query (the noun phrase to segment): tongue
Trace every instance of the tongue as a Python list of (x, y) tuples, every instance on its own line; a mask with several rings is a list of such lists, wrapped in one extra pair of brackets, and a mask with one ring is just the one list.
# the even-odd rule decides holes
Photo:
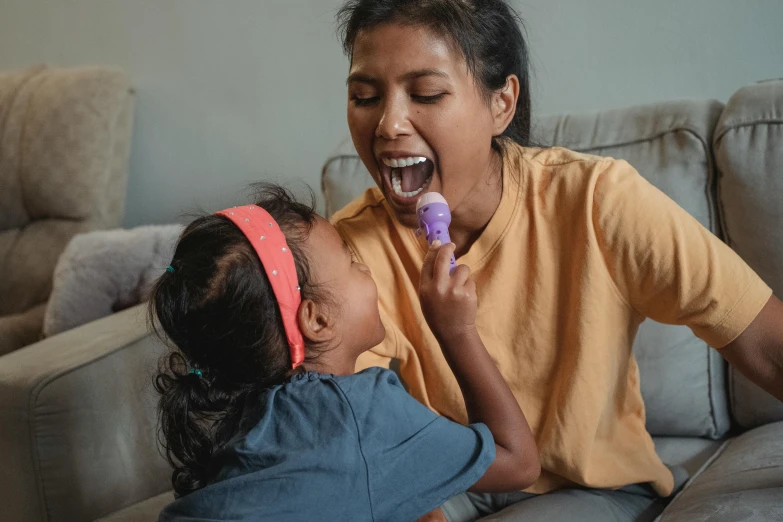
[(422, 187), (432, 171), (432, 165), (430, 161), (424, 161), (424, 162), (411, 166), (400, 168), (401, 182), (401, 187), (404, 192), (413, 192)]

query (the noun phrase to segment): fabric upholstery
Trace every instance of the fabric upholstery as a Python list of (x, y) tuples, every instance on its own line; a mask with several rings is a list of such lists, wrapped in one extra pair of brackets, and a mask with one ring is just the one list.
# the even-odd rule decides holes
[(342, 208), (368, 188), (376, 185), (366, 168), (357, 155), (350, 136), (347, 136), (339, 145), (326, 161), (322, 171), (322, 191), (325, 201), (325, 216), (328, 220), (338, 210)]
[(0, 459), (3, 463), (0, 473), (3, 519), (23, 522), (35, 520), (57, 521), (94, 519), (170, 489), (170, 469), (157, 448), (155, 396), (150, 383), (157, 360), (163, 352), (161, 344), (147, 333), (145, 307), (139, 306), (45, 340), (0, 358)]
[[(713, 232), (720, 236), (720, 224), (714, 201), (716, 181), (710, 145), (711, 137), (723, 107), (717, 101), (669, 102), (635, 108), (611, 110), (592, 114), (547, 117), (539, 121), (534, 133), (540, 144), (565, 146), (577, 151), (625, 159), (643, 175)], [(634, 349), (640, 367), (642, 391), (647, 410), (647, 427), (652, 435), (722, 437), (730, 426), (725, 390), (725, 364), (721, 356), (692, 334), (688, 327), (664, 325), (647, 320), (639, 330)], [(326, 162), (322, 180), (327, 213), (333, 213), (374, 183), (358, 157), (348, 136)]]
[[(54, 267), (60, 253), (73, 235), (80, 232), (119, 225), (123, 216), (132, 115), (133, 96), (127, 75), (115, 69), (87, 68), (62, 69), (42, 67), (0, 74), (0, 274), (0, 315), (18, 314), (46, 301), (49, 295)], [(1, 353), (20, 346), (5, 346)]]
[(680, 495), (676, 497), (660, 518), (660, 522), (691, 522), (701, 520), (719, 522), (764, 521), (783, 520), (783, 432), (783, 422), (766, 425), (743, 434), (730, 442), (699, 475), (692, 478)]
[(725, 442), (708, 439), (692, 437), (654, 437), (654, 441), (656, 452), (663, 462), (670, 467), (682, 467), (690, 476), (694, 476), (706, 462), (710, 460), (716, 452), (720, 450)]
[[(717, 166), (720, 172), (719, 198), (727, 241), (772, 288), (776, 295), (783, 296), (783, 179), (783, 80), (758, 83), (741, 89), (730, 98), (715, 133), (714, 146)], [(729, 375), (733, 416), (742, 427), (749, 428), (783, 419), (783, 404), (762, 390), (732, 369)]]
[(46, 305), (39, 305), (22, 313), (0, 316), (0, 356), (5, 355), (4, 349), (10, 351), (15, 347), (28, 345), (38, 341), (41, 334), (41, 324), (45, 313)]

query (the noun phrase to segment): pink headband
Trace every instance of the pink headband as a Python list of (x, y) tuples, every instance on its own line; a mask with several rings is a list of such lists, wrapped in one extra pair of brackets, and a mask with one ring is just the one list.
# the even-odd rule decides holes
[(259, 258), (270, 282), (279, 306), (289, 346), (293, 368), (298, 367), (304, 360), (304, 340), (298, 325), (297, 315), (301, 302), (300, 290), (294, 260), (283, 233), (277, 223), (267, 211), (255, 204), (241, 207), (231, 208), (215, 213), (229, 219), (241, 230), (251, 243)]

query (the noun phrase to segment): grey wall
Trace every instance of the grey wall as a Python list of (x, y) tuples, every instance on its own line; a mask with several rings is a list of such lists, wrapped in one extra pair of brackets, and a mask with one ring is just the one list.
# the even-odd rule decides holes
[[(18, 68), (42, 62), (59, 65), (116, 64), (130, 71), (138, 94), (129, 186), (126, 225), (172, 221), (197, 208), (214, 210), (238, 201), (246, 184), (254, 180), (305, 181), (318, 192), (320, 167), (326, 155), (346, 132), (344, 80), (348, 66), (334, 35), (333, 15), (339, 0), (0, 0), (0, 69)], [(737, 88), (760, 79), (783, 76), (783, 3), (779, 0), (513, 0), (526, 19), (536, 74), (534, 100), (538, 113), (593, 110), (682, 97), (727, 99)]]

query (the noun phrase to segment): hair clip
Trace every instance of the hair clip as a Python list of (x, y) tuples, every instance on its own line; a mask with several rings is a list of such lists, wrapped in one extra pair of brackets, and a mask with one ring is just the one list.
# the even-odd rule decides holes
[(170, 265), (166, 267), (166, 271), (170, 272), (171, 273), (175, 273), (175, 270), (173, 266)]
[(188, 373), (197, 375), (199, 377), (203, 377), (203, 374), (201, 370), (196, 368), (191, 368)]

